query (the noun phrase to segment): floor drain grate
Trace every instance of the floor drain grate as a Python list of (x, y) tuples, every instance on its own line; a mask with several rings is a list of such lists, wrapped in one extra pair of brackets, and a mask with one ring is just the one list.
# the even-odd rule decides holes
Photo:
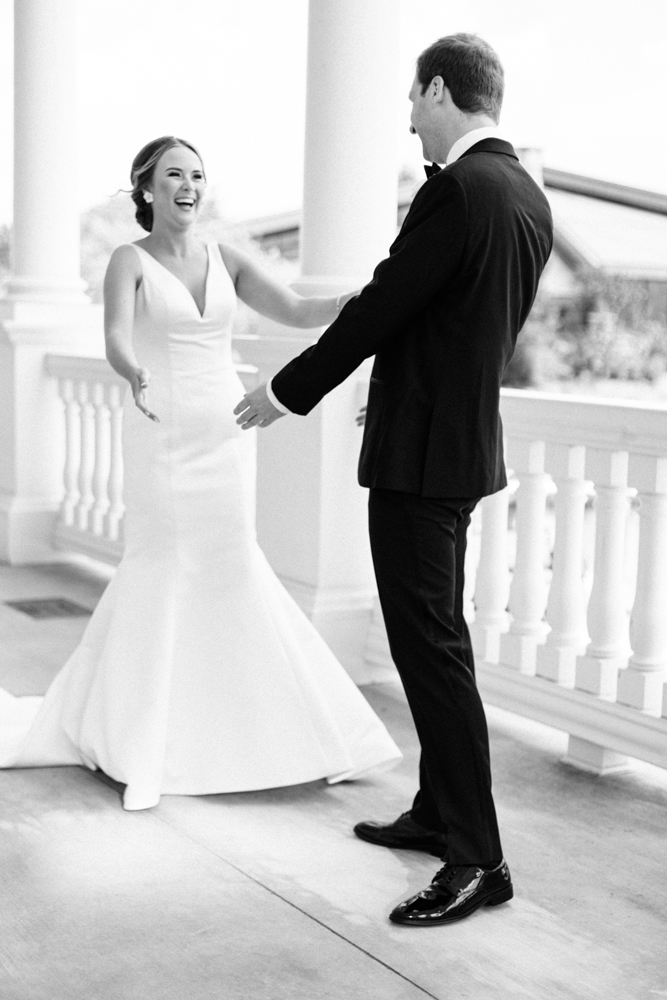
[(5, 605), (37, 619), (73, 617), (87, 616), (91, 614), (90, 610), (66, 598), (46, 598), (42, 599), (13, 600), (4, 602)]

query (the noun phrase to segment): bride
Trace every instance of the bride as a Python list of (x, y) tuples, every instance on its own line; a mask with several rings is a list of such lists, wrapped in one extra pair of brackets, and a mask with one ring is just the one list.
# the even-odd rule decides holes
[(291, 326), (316, 327), (331, 324), (345, 298), (303, 298), (271, 279), (248, 256), (229, 246), (200, 241), (194, 228), (207, 184), (202, 162), (194, 146), (173, 136), (149, 142), (134, 159), (131, 176), (137, 220), (149, 235), (112, 253), (105, 280), (105, 334), (109, 364), (128, 381), (136, 406), (125, 405), (123, 419), (125, 552), (76, 650), (58, 674), (43, 699), (13, 699), (19, 723), (2, 749), (0, 767), (33, 767), (82, 764), (102, 771), (126, 786), (122, 805), (128, 810), (154, 807), (162, 794), (197, 795), (271, 788), (325, 778), (330, 782), (353, 778), (401, 756), (400, 752), (353, 682), (277, 579), (256, 542), (249, 509), (248, 443), (232, 413), (243, 389), (232, 362), (231, 335), (237, 297), (262, 314)]

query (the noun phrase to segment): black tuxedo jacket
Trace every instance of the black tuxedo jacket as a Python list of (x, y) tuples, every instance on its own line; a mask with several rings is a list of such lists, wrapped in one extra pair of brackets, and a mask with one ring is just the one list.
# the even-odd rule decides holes
[(271, 381), (276, 397), (293, 413), (306, 414), (367, 357), (375, 355), (359, 469), (360, 485), (415, 493), (429, 498), (483, 497), (506, 485), (499, 401), (501, 378), (535, 297), (539, 279), (552, 247), (552, 218), (545, 195), (520, 164), (511, 144), (493, 137), (478, 142), (451, 165), (430, 178), (417, 193), (388, 257), (377, 266), (372, 280), (345, 307), (317, 343), (287, 364)]

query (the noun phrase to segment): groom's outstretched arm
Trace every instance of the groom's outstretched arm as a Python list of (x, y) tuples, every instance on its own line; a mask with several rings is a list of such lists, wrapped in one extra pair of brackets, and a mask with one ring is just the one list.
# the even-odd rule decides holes
[(405, 331), (408, 325), (451, 280), (460, 262), (466, 238), (467, 210), (465, 194), (455, 177), (442, 173), (420, 190), (388, 257), (377, 266), (372, 281), (345, 305), (339, 316), (314, 345), (288, 363), (270, 382), (277, 401), (294, 413), (305, 415), (329, 392), (353, 372), (364, 359), (373, 355), (384, 345)]

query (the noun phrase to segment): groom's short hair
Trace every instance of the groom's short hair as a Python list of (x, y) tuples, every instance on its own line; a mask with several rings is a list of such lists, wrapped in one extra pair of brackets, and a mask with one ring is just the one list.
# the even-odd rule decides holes
[(423, 94), (435, 77), (440, 76), (449, 90), (456, 106), (466, 113), (487, 113), (497, 122), (500, 116), (504, 87), (504, 73), (499, 57), (492, 47), (476, 34), (459, 33), (440, 38), (420, 54), (417, 61), (417, 77)]

